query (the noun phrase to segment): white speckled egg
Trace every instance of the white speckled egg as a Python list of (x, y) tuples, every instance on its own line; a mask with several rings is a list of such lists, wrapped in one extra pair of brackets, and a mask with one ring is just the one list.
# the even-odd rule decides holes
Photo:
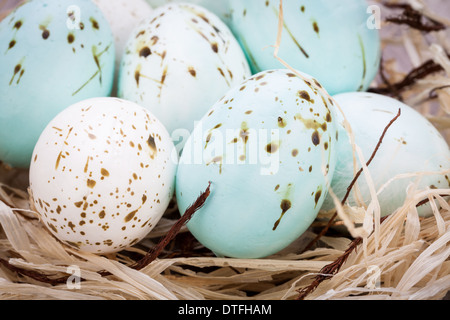
[[(320, 81), (330, 94), (352, 91), (365, 91), (369, 86), (377, 74), (380, 59), (381, 47), (380, 37), (367, 1), (363, 0), (291, 0), (283, 2), (283, 25), (279, 56), (292, 67), (312, 75)], [(230, 26), (246, 53), (253, 72), (257, 72), (278, 67), (280, 62), (273, 56), (274, 50), (271, 46), (275, 45), (278, 33), (279, 13), (280, 0), (253, 0), (249, 1), (235, 0), (230, 0), (232, 15)]]
[(237, 85), (250, 75), (249, 67), (244, 54), (238, 43), (226, 25), (216, 16), (202, 7), (190, 4), (183, 3), (165, 5), (154, 10), (151, 16), (135, 29), (128, 43), (121, 67), (119, 86), (119, 96), (144, 106), (159, 118), (171, 134), (178, 129), (191, 132), (195, 121), (200, 120), (204, 113), (230, 89)]
[(100, 8), (111, 27), (115, 39), (116, 59), (116, 78), (117, 78), (120, 65), (125, 47), (130, 35), (133, 30), (141, 21), (149, 16), (152, 10), (151, 6), (144, 0), (93, 0), (96, 5)]
[(314, 221), (328, 191), (324, 172), (328, 172), (328, 180), (332, 179), (336, 158), (335, 150), (337, 128), (334, 123), (333, 101), (319, 89), (317, 81), (306, 75), (305, 81), (288, 70), (271, 70), (255, 75), (227, 93), (199, 122), (186, 144), (180, 159), (176, 181), (176, 193), (179, 209), (183, 213), (206, 188), (211, 180), (211, 193), (204, 206), (196, 212), (187, 227), (201, 243), (218, 255), (239, 258), (259, 258), (271, 255), (286, 247), (301, 235)]
[[(401, 109), (401, 115), (389, 129), (373, 161), (368, 168), (377, 191), (392, 179), (394, 179), (378, 196), (382, 216), (390, 214), (403, 205), (407, 195), (408, 186), (417, 182), (419, 190), (430, 188), (448, 189), (450, 185), (449, 173), (396, 178), (399, 175), (404, 174), (428, 172), (442, 172), (450, 170), (450, 151), (448, 145), (436, 128), (425, 118), (411, 107), (395, 99), (378, 94), (353, 92), (333, 96), (342, 109), (352, 128), (355, 138), (356, 145), (361, 148), (365, 161), (369, 160), (385, 128)], [(339, 140), (337, 147), (339, 155), (331, 187), (339, 198), (343, 198), (354, 176), (353, 153), (349, 137), (343, 125), (344, 118), (339, 111), (337, 115), (339, 134)], [(372, 200), (366, 178), (362, 174), (358, 181), (358, 186), (366, 206)], [(334, 208), (332, 199), (328, 195), (321, 210), (329, 210)], [(430, 205), (419, 207), (419, 214), (426, 216), (432, 213)], [(349, 205), (354, 206), (358, 204), (352, 191), (349, 200)], [(360, 161), (357, 156), (358, 170)]]
[(34, 146), (43, 130), (50, 120), (66, 107), (84, 99), (109, 95), (112, 89), (114, 73), (114, 40), (108, 23), (99, 9), (89, 0), (30, 0), (21, 5), (0, 23), (0, 160), (16, 167), (28, 168)]
[(30, 189), (35, 207), (50, 232), (65, 244), (83, 251), (98, 253), (116, 252), (135, 244), (148, 234), (157, 223), (165, 211), (173, 195), (176, 161), (172, 159), (173, 143), (164, 126), (147, 110), (131, 102), (115, 98), (93, 98), (74, 104), (63, 111), (52, 120), (43, 132), (34, 150), (30, 171)]

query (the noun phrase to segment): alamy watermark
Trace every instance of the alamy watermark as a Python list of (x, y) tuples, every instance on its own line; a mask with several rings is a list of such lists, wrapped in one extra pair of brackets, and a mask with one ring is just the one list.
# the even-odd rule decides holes
[(367, 20), (367, 26), (369, 30), (377, 29), (377, 30), (381, 29), (381, 8), (377, 5), (372, 5), (367, 7), (367, 14), (370, 14), (370, 16)]
[[(172, 155), (172, 160), (184, 165), (216, 165), (220, 166), (229, 165), (258, 165), (261, 175), (273, 175), (278, 172), (280, 164), (280, 149), (281, 145), (280, 130), (276, 129), (253, 129), (244, 127), (236, 129), (221, 129), (203, 130), (202, 123), (200, 122), (196, 124), (196, 128), (191, 134), (188, 130), (182, 129), (175, 130), (171, 135), (176, 147)], [(177, 160), (181, 152), (183, 152), (181, 159)]]
[(67, 289), (72, 290), (77, 290), (81, 289), (81, 271), (80, 267), (75, 265), (68, 266), (66, 272), (70, 275), (66, 281), (66, 285)]
[(381, 270), (378, 266), (372, 265), (367, 268), (366, 273), (367, 277), (366, 288), (370, 290), (374, 290), (382, 288), (381, 287)]

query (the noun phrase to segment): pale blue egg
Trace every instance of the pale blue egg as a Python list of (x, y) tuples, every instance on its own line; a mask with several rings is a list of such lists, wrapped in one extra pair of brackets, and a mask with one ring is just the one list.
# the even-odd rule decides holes
[(114, 73), (114, 39), (109, 25), (97, 7), (89, 0), (31, 0), (20, 6), (0, 23), (0, 160), (14, 167), (29, 167), (33, 149), (42, 131), (50, 120), (66, 107), (74, 103), (91, 97), (108, 96), (112, 88)]
[(308, 76), (303, 80), (289, 70), (279, 69), (259, 73), (228, 92), (202, 119), (193, 132), (186, 144), (180, 159), (176, 182), (176, 193), (179, 209), (182, 214), (212, 182), (211, 193), (204, 206), (197, 212), (188, 224), (188, 228), (201, 243), (218, 255), (239, 258), (259, 258), (271, 255), (286, 247), (307, 230), (316, 217), (327, 192), (325, 175), (331, 180), (335, 164), (336, 129), (334, 122), (333, 102), (327, 98), (327, 94), (318, 90), (316, 81)]
[(118, 96), (142, 105), (151, 111), (165, 126), (174, 139), (181, 136), (183, 141), (175, 143), (180, 150), (196, 123), (213, 104), (219, 100), (229, 89), (239, 84), (252, 75), (244, 53), (239, 44), (229, 29), (216, 15), (200, 6), (187, 3), (174, 3), (158, 7), (134, 29), (129, 38), (121, 64), (118, 85)]
[[(316, 77), (330, 94), (352, 91), (365, 91), (377, 74), (380, 58), (380, 40), (375, 17), (365, 0), (292, 0), (283, 2), (284, 19), (279, 57), (286, 61), (290, 66)], [(250, 1), (230, 0), (232, 15), (230, 26), (246, 52), (249, 61), (254, 72), (281, 67), (280, 63), (274, 56), (274, 46), (277, 40), (280, 0), (254, 0)]]
[[(409, 187), (416, 186), (417, 190), (436, 189), (448, 189), (450, 185), (450, 153), (449, 146), (437, 129), (421, 114), (409, 106), (395, 99), (378, 94), (370, 93), (353, 92), (336, 95), (334, 98), (341, 108), (353, 131), (356, 145), (361, 149), (365, 162), (369, 160), (375, 149), (385, 129), (401, 109), (401, 115), (389, 128), (373, 160), (368, 167), (375, 189), (378, 193), (377, 197), (379, 202), (382, 216), (390, 214), (404, 205)], [(344, 126), (344, 116), (339, 111), (337, 115), (339, 136), (337, 147), (339, 156), (331, 186), (338, 198), (343, 199), (354, 177), (353, 150), (347, 131)], [(349, 206), (368, 205), (372, 198), (367, 180), (363, 173), (358, 180), (358, 187), (363, 203), (358, 202), (353, 189), (348, 200)], [(327, 211), (335, 208), (332, 198), (328, 195), (321, 210)], [(429, 205), (419, 207), (419, 214), (423, 216), (431, 215), (432, 211)], [(359, 156), (355, 154), (357, 161), (357, 170), (361, 168)]]

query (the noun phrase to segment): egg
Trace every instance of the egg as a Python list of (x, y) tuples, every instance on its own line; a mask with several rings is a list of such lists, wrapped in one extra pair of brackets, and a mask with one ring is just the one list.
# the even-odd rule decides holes
[(14, 167), (29, 168), (32, 152), (41, 132), (52, 118), (69, 105), (88, 98), (110, 95), (112, 89), (114, 73), (114, 39), (108, 23), (98, 8), (90, 0), (63, 0), (59, 1), (41, 0), (31, 0), (20, 6), (0, 23), (0, 144), (0, 160)]
[[(378, 196), (382, 217), (390, 214), (403, 205), (406, 199), (408, 187), (417, 183), (418, 190), (425, 190), (429, 188), (448, 189), (450, 185), (449, 173), (439, 173), (450, 170), (450, 151), (447, 143), (437, 129), (423, 116), (411, 107), (395, 99), (380, 94), (353, 92), (334, 96), (350, 124), (355, 139), (355, 143), (361, 150), (365, 161), (369, 160), (385, 129), (401, 109), (401, 115), (389, 128), (375, 157), (368, 168), (377, 193), (382, 188)], [(339, 156), (331, 186), (338, 198), (342, 200), (354, 176), (353, 149), (347, 131), (344, 127), (342, 113), (338, 112), (337, 116), (339, 135), (339, 140), (337, 146)], [(358, 180), (358, 184), (362, 199), (367, 206), (372, 199), (366, 177), (362, 174)], [(334, 208), (332, 197), (328, 196), (325, 201), (322, 210), (326, 211)], [(426, 216), (432, 214), (430, 205), (419, 207), (419, 215)], [(348, 205), (353, 206), (358, 205), (353, 191), (349, 198)], [(421, 176), (414, 175), (409, 177), (399, 176), (424, 172), (433, 173)], [(356, 154), (357, 163), (359, 171), (360, 165), (359, 158)]]
[(326, 181), (332, 179), (336, 158), (335, 146), (337, 129), (334, 123), (334, 111), (333, 102), (316, 80), (305, 74), (303, 79), (286, 69), (276, 69), (262, 72), (246, 80), (239, 86), (232, 89), (205, 114), (192, 133), (183, 150), (178, 167), (176, 181), (176, 197), (179, 209), (182, 214), (211, 183), (211, 192), (204, 206), (196, 212), (187, 225), (191, 233), (206, 247), (213, 251), (216, 255), (237, 258), (263, 258), (283, 249), (304, 233), (315, 219), (328, 191)]
[(177, 160), (173, 156), (174, 145), (167, 131), (160, 121), (144, 108), (128, 101), (110, 97), (101, 97), (84, 100), (65, 109), (52, 120), (42, 133), (35, 147), (30, 168), (30, 192), (34, 205), (43, 223), (54, 236), (67, 245), (81, 251), (102, 254), (116, 252), (127, 248), (137, 243), (152, 230), (166, 210), (173, 196)]
[(126, 44), (130, 35), (133, 30), (141, 21), (149, 16), (152, 10), (151, 6), (144, 0), (93, 0), (95, 4), (99, 7), (109, 23), (113, 33), (115, 41), (115, 50), (116, 62), (115, 66), (116, 70), (116, 74), (115, 79), (117, 79), (121, 61)]
[(201, 6), (207, 9), (215, 14), (220, 18), (226, 23), (229, 21), (231, 15), (230, 11), (229, 0), (222, 1), (200, 0), (145, 0), (154, 8), (170, 3), (181, 3), (179, 2), (189, 3)]
[[(378, 31), (373, 23), (374, 17), (372, 13), (368, 13), (368, 3), (364, 0), (346, 0), (340, 1), (318, 0), (292, 0), (283, 2), (283, 14), (282, 37), (278, 55), (292, 67), (316, 77), (331, 95), (351, 91), (365, 91), (376, 76), (380, 60), (380, 37)], [(280, 63), (273, 55), (277, 38), (280, 9), (278, 0), (254, 0), (250, 1), (230, 0), (232, 14), (230, 26), (244, 49), (254, 73), (264, 70), (280, 67)]]
[(151, 16), (135, 29), (128, 43), (121, 67), (119, 83), (119, 97), (135, 102), (147, 108), (160, 119), (172, 135), (186, 137), (180, 142), (175, 139), (177, 147), (185, 142), (195, 124), (212, 105), (216, 102), (230, 89), (239, 84), (250, 75), (250, 70), (243, 51), (227, 26), (216, 16), (202, 7), (190, 4), (181, 3), (165, 5), (154, 10)]

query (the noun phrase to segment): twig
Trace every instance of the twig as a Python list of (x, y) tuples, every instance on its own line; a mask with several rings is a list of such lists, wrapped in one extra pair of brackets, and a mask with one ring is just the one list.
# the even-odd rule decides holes
[[(418, 67), (413, 69), (406, 75), (404, 79), (394, 84), (390, 84), (387, 80), (383, 72), (383, 64), (380, 65), (380, 75), (386, 87), (375, 88), (371, 88), (367, 91), (369, 92), (392, 96), (398, 98), (402, 100), (401, 96), (401, 92), (417, 83), (418, 80), (425, 78), (430, 75), (444, 70), (442, 66), (436, 63), (432, 60), (428, 60)], [(446, 55), (450, 58), (450, 55)]]
[[(367, 168), (371, 164), (377, 153), (381, 145), (388, 130), (401, 115), (401, 109), (399, 109), (398, 114), (390, 122), (385, 128), (372, 154), (370, 158), (367, 162)], [(303, 252), (307, 251), (312, 248), (312, 247), (320, 238), (326, 234), (336, 218), (338, 214), (335, 212), (328, 222), (327, 226), (323, 228), (319, 234), (306, 246)], [(362, 167), (357, 173), (351, 182), (344, 197), (341, 202), (342, 205), (344, 205), (348, 198), (350, 193), (360, 176), (364, 172)]]
[(407, 4), (396, 4), (384, 3), (383, 5), (389, 8), (394, 8), (404, 9), (401, 15), (386, 18), (386, 21), (397, 24), (404, 24), (410, 27), (420, 31), (428, 33), (429, 32), (438, 31), (446, 29), (445, 25), (430, 18), (425, 16), (420, 12), (411, 7), (411, 5)]
[(351, 253), (357, 248), (362, 241), (362, 238), (356, 238), (350, 245), (348, 249), (338, 259), (322, 268), (318, 275), (314, 279), (312, 283), (308, 286), (299, 290), (298, 289), (299, 294), (296, 300), (303, 300), (312, 292), (325, 280), (329, 279), (339, 272), (340, 268), (345, 262), (348, 258)]
[[(401, 109), (399, 108), (397, 115), (394, 117), (386, 127), (383, 132), (377, 144), (375, 149), (372, 154), (370, 158), (367, 162), (367, 166), (369, 166), (372, 162), (376, 155), (383, 141), (385, 136), (389, 129), (394, 123), (401, 115)], [(349, 187), (347, 188), (347, 192), (345, 196), (342, 201), (344, 203), (346, 202), (352, 189), (359, 178), (363, 171), (362, 167), (355, 176)]]
[(195, 212), (202, 208), (210, 194), (211, 181), (209, 184), (205, 192), (201, 193), (197, 200), (187, 209), (185, 213), (172, 227), (164, 238), (160, 241), (158, 245), (149, 251), (142, 259), (130, 267), (134, 269), (140, 270), (155, 260), (159, 255), (164, 248), (174, 239), (181, 229), (193, 216)]
[[(329, 279), (339, 272), (340, 269), (347, 260), (349, 256), (359, 245), (364, 240), (360, 237), (354, 239), (347, 250), (337, 260), (326, 266), (321, 270), (312, 283), (308, 286), (297, 291), (300, 293), (296, 300), (303, 300), (321, 284), (325, 280)], [(371, 156), (367, 162), (367, 166), (369, 166), (375, 157), (381, 145), (388, 130), (401, 115), (401, 109), (399, 109), (398, 113), (385, 128)], [(336, 218), (337, 216), (337, 211), (330, 220), (327, 226), (322, 231), (307, 247), (312, 247), (328, 230)], [(363, 171), (362, 167), (356, 175), (347, 189), (347, 192), (341, 203), (344, 204), (347, 200), (353, 187), (356, 183)], [(381, 218), (381, 223), (387, 218), (388, 217)], [(309, 250), (307, 248), (303, 251)]]
[[(418, 208), (430, 202), (430, 199), (425, 199), (417, 203), (416, 207)], [(440, 194), (442, 195), (438, 195), (441, 197), (445, 197), (448, 195), (446, 195)]]
[[(341, 268), (347, 260), (351, 253), (357, 250), (358, 246), (362, 243), (363, 239), (359, 237), (355, 238), (343, 254), (336, 260), (322, 268), (319, 273), (314, 279), (312, 283), (308, 286), (297, 290), (299, 294), (296, 300), (303, 300), (311, 293), (325, 280), (330, 279), (339, 272)], [(382, 223), (389, 217), (387, 216), (382, 218), (380, 223)]]

